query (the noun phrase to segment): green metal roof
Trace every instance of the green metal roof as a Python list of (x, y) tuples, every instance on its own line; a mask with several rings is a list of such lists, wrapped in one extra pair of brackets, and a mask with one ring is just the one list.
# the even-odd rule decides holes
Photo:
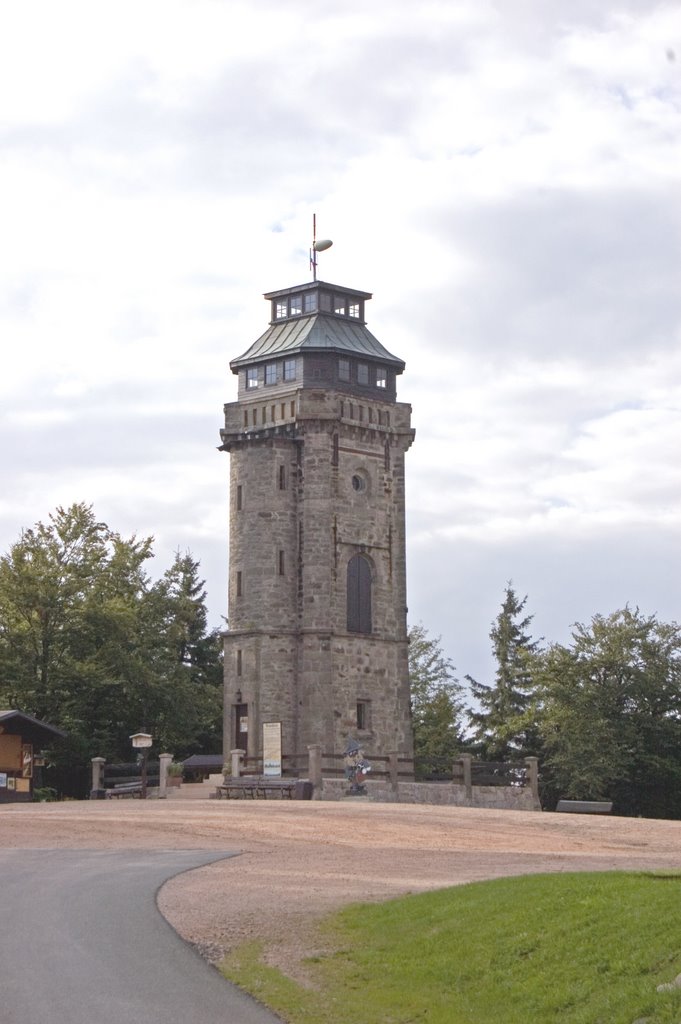
[(389, 352), (371, 333), (364, 324), (353, 322), (347, 318), (324, 313), (316, 313), (272, 324), (264, 334), (241, 356), (231, 361), (230, 366), (234, 373), (244, 366), (282, 355), (327, 350), (373, 359), (392, 366), (399, 372), (404, 371), (405, 363)]

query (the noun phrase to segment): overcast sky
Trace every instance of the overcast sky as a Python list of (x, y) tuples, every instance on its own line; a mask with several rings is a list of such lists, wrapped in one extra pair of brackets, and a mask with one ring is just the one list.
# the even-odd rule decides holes
[(319, 278), (373, 293), (367, 325), (386, 347), (407, 362), (397, 398), (412, 403), (416, 440), (407, 458), (409, 616), (441, 638), (459, 673), (490, 679), (489, 630), (509, 578), (527, 600), (537, 636), (565, 642), (572, 623), (631, 604), (667, 620), (678, 619), (681, 540), (681, 258), (681, 3), (591, 0), (307, 0), (116, 0), (25, 0), (4, 7), (0, 42), (0, 338), (2, 349), (0, 551), (58, 506), (86, 500), (114, 530), (156, 536), (154, 573), (161, 574), (178, 548), (200, 558), (214, 624), (227, 612), (228, 456), (217, 452), (223, 403), (237, 397), (229, 363), (266, 329), (269, 312), (261, 293), (307, 281), (312, 214), (335, 247), (320, 256)]

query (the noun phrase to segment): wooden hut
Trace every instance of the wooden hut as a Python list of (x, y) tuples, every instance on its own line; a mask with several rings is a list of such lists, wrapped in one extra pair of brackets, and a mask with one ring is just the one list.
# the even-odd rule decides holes
[(41, 753), (43, 748), (66, 736), (64, 732), (55, 727), (17, 710), (0, 710), (0, 803), (32, 801), (35, 770), (42, 762)]

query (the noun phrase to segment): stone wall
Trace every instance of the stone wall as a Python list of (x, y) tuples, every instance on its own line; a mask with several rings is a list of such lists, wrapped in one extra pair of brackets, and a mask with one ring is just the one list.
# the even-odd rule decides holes
[[(450, 783), (398, 782), (397, 793), (386, 780), (368, 780), (364, 783), (368, 799), (373, 802), (404, 803), (532, 811), (542, 811), (539, 799), (533, 792), (531, 787), (474, 786), (470, 798), (464, 785)], [(359, 799), (346, 796), (350, 785), (345, 779), (323, 779), (320, 793), (315, 794), (318, 799), (334, 801)]]

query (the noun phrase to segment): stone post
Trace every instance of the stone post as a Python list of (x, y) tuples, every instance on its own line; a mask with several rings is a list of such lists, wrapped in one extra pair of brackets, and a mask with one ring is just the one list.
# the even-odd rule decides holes
[(238, 778), (242, 775), (243, 760), (245, 753), (244, 749), (237, 748), (232, 750), (231, 751), (231, 770), (232, 778)]
[(538, 808), (541, 809), (539, 795), (538, 776), (539, 778), (538, 765), (538, 757), (527, 757), (524, 759), (527, 767), (527, 780), (531, 790), (533, 801)]
[(158, 799), (165, 799), (167, 796), (167, 785), (168, 769), (173, 759), (173, 755), (168, 753), (163, 753), (159, 755), (159, 786)]
[(90, 799), (102, 799), (105, 795), (105, 791), (103, 785), (103, 771), (106, 759), (102, 757), (95, 757), (91, 759), (92, 777), (92, 785), (90, 795)]
[(470, 807), (473, 803), (472, 770), (472, 755), (468, 754), (462, 754), (460, 760), (463, 766), (463, 778), (467, 801)]
[(313, 799), (321, 799), (322, 781), (322, 748), (321, 744), (312, 744), (307, 746), (309, 763), (308, 768), (309, 777), (313, 787)]
[(390, 786), (393, 793), (397, 796), (398, 794), (398, 752), (390, 752), (388, 755), (388, 766)]

